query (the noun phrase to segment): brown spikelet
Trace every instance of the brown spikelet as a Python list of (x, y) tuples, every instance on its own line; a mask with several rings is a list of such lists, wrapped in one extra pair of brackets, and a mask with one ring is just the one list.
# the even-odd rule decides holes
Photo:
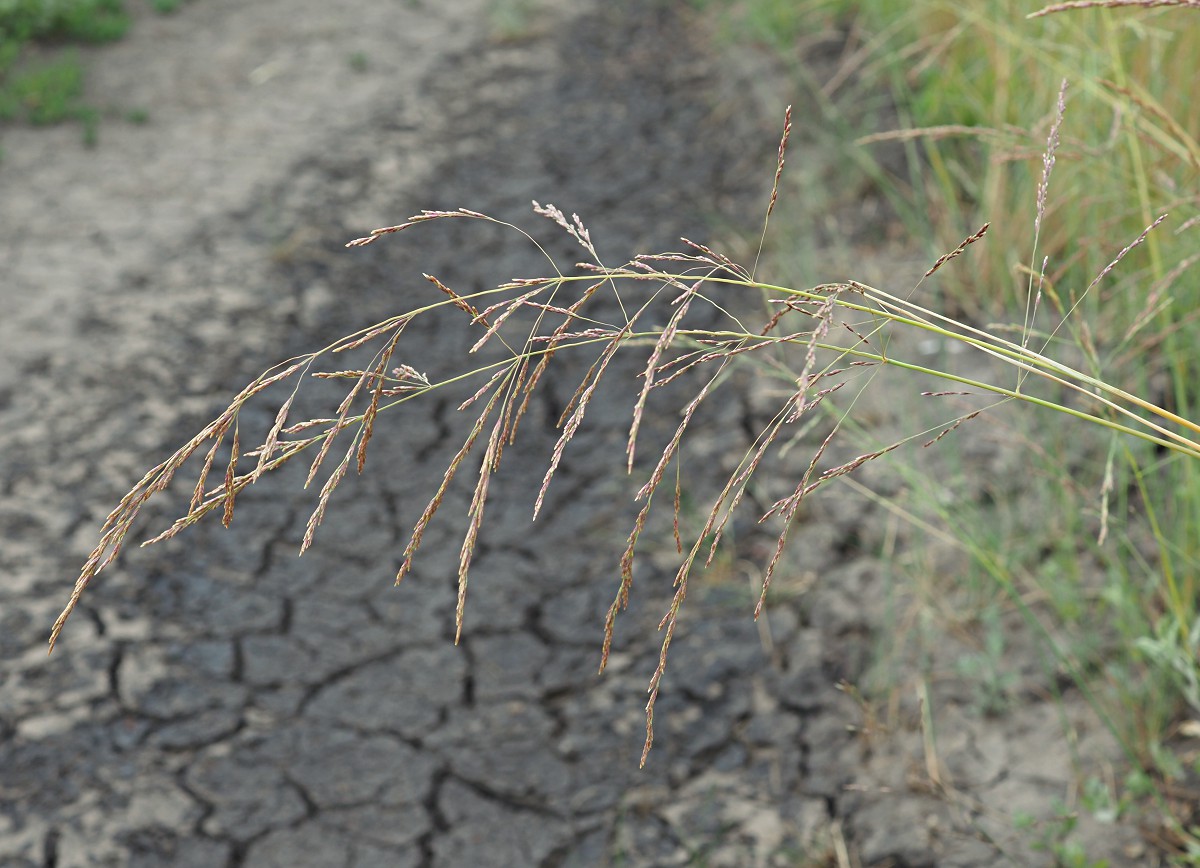
[(460, 412), (466, 410), (472, 405), (481, 397), (489, 392), (502, 377), (504, 377), (509, 368), (505, 367), (498, 370), (474, 393), (462, 402), (456, 409)]
[(534, 212), (551, 220), (561, 227), (598, 261), (599, 258), (591, 241), (590, 235), (577, 214), (572, 215), (573, 220), (569, 223), (562, 211), (552, 204), (542, 206), (535, 199), (532, 203)]
[(396, 578), (397, 585), (412, 568), (413, 558), (422, 540), (424, 532), (443, 501), (446, 492), (463, 461), (474, 445), (498, 399), (502, 391), (496, 390), (473, 426), (462, 446), (451, 461), (438, 488), (415, 525), (403, 555), (403, 561)]
[(663, 452), (649, 479), (638, 492), (637, 499), (645, 501), (636, 519), (621, 560), (621, 578), (617, 595), (606, 616), (601, 656), (600, 672), (604, 671), (610, 653), (616, 616), (627, 607), (633, 579), (632, 572), (636, 543), (648, 517), (653, 495), (661, 481), (667, 467), (678, 451), (682, 439), (697, 409), (708, 395), (728, 364), (726, 359), (713, 377), (709, 379), (688, 404), (672, 438)]
[[(698, 364), (702, 364), (701, 358), (712, 355), (712, 351), (701, 349), (697, 349), (686, 353), (682, 353), (661, 363), (658, 367), (659, 379), (655, 381), (655, 388), (665, 385), (675, 378), (673, 371), (688, 370)], [(712, 346), (712, 343), (707, 343), (702, 339), (698, 339), (696, 343), (703, 343), (707, 346)], [(719, 346), (729, 346), (731, 342), (725, 342)]]
[(364, 330), (337, 344), (331, 348), (330, 352), (338, 353), (358, 348), (387, 331), (398, 328), (402, 330), (413, 317), (411, 313), (390, 318), (376, 325)]
[(234, 413), (250, 398), (276, 383), (286, 379), (311, 362), (312, 356), (293, 361), (285, 368), (269, 376), (262, 375), (247, 387), (236, 397), (227, 410), (226, 414)]
[(786, 107), (784, 130), (779, 145), (777, 155), (777, 163), (773, 186), (767, 213), (768, 219), (773, 211), (778, 197), (779, 184), (786, 158), (786, 153), (792, 127), (792, 105)]
[(813, 374), (816, 366), (818, 345), (828, 334), (836, 301), (844, 286), (831, 286), (828, 295), (820, 304), (813, 314), (818, 320), (818, 324), (809, 334), (806, 348), (805, 361), (800, 374), (797, 378), (797, 396), (799, 400), (794, 401), (793, 410), (785, 419), (788, 424), (794, 423), (809, 407), (802, 398), (819, 378)]
[(802, 500), (813, 488), (810, 479), (818, 462), (840, 429), (835, 426), (822, 442), (812, 457), (800, 481), (792, 495), (776, 503), (759, 521), (764, 521), (773, 514), (782, 512), (783, 527), (777, 539), (775, 550), (764, 574), (759, 598), (753, 615), (756, 620), (760, 617), (775, 571), (785, 549), (788, 536), (796, 513)]
[(742, 280), (751, 281), (752, 277), (745, 267), (735, 262), (726, 255), (712, 249), (708, 246), (691, 240), (686, 237), (680, 237), (684, 243), (702, 252), (704, 255), (696, 258), (700, 263), (709, 264), (717, 268), (725, 270)]
[[(325, 426), (337, 422), (333, 418), (319, 417), (303, 421), (289, 426), (283, 429), (281, 433), (292, 435), (319, 426)], [(320, 438), (308, 438), (313, 442)]]
[[(53, 626), (48, 649), (52, 651), (66, 623), (92, 579), (114, 561), (122, 549), (126, 538), (141, 509), (150, 498), (165, 489), (179, 468), (199, 447), (209, 440), (223, 435), (236, 415), (238, 410), (247, 399), (293, 373), (302, 363), (298, 362), (271, 375), (263, 374), (241, 391), (224, 411), (170, 457), (149, 471), (122, 499), (118, 506), (108, 516), (101, 530), (101, 538), (85, 562), (77, 579), (71, 597)], [(189, 514), (208, 512), (201, 505), (189, 510)]]
[(646, 367), (642, 374), (643, 385), (633, 411), (631, 426), (627, 442), (627, 472), (632, 472), (637, 438), (648, 396), (655, 383), (654, 379), (659, 361), (676, 336), (680, 323), (687, 312), (696, 291), (702, 281), (696, 281), (677, 302), (682, 299), (670, 318), (666, 327), (662, 330), (648, 359)]
[(326, 512), (328, 504), (333, 492), (346, 474), (350, 461), (356, 450), (353, 444), (322, 487), (319, 497), (317, 506), (309, 518), (299, 552), (302, 556), (311, 546), (317, 529), (322, 522)]
[(1046, 210), (1048, 195), (1049, 183), (1056, 160), (1056, 154), (1060, 141), (1060, 133), (1061, 125), (1065, 115), (1068, 81), (1065, 77), (1061, 82), (1056, 109), (1055, 117), (1047, 141), (1047, 145), (1043, 155), (1043, 172), (1037, 189), (1035, 223), (1034, 231), (1036, 240), (1040, 235), (1040, 229)]
[(978, 231), (961, 242), (957, 248), (950, 252), (939, 257), (928, 271), (922, 277), (927, 278), (937, 271), (943, 265), (950, 260), (962, 254), (965, 249), (970, 245), (982, 239), (990, 227), (990, 223), (985, 223)]
[(556, 428), (562, 428), (575, 411), (578, 402), (587, 389), (605, 357), (602, 353), (593, 363), (583, 377), (575, 391), (567, 402), (556, 424)]
[(797, 309), (792, 299), (786, 299), (782, 304), (780, 308), (767, 322), (759, 332), (759, 336), (767, 336), (787, 313)]
[(1164, 212), (1141, 232), (1137, 238), (1119, 252), (1115, 258), (1095, 277), (1084, 292), (1085, 296), (1091, 292), (1124, 258), (1132, 250), (1143, 243), (1151, 231), (1158, 227), (1169, 215)]
[(577, 431), (585, 415), (588, 403), (607, 367), (619, 348), (623, 340), (630, 334), (634, 321), (638, 318), (636, 313), (621, 331), (617, 333), (607, 345), (598, 360), (593, 364), (576, 394), (574, 409), (567, 421), (553, 451), (550, 463), (535, 501), (533, 516), (534, 521), (540, 512), (549, 485), (560, 463), (566, 447)]
[[(566, 331), (578, 316), (579, 310), (593, 297), (596, 291), (607, 282), (601, 281), (589, 285), (583, 292), (580, 298), (563, 312), (565, 317), (562, 323), (552, 332), (547, 341), (547, 347), (533, 373), (524, 386), (524, 392), (519, 409), (516, 412), (509, 436), (510, 444), (520, 420), (526, 412), (533, 393), (545, 372), (559, 345), (565, 339)], [(565, 411), (558, 424), (561, 426), (568, 411)]]
[(312, 357), (303, 357), (269, 369), (240, 391), (223, 411), (170, 457), (146, 473), (107, 517), (100, 531), (101, 537), (82, 567), (67, 604), (56, 620), (51, 632), (48, 649), (52, 651), (66, 623), (91, 581), (114, 561), (123, 548), (125, 540), (142, 508), (149, 499), (165, 489), (181, 466), (204, 444), (213, 439), (189, 506), (188, 513), (155, 539), (165, 539), (197, 521), (204, 515), (221, 506), (228, 508), (227, 500), (251, 482), (251, 474), (225, 481), (218, 491), (205, 499), (204, 490), (207, 476), (213, 464), (222, 439), (247, 400), (298, 371)]
[(670, 375), (655, 382), (655, 388), (667, 385), (693, 368), (702, 366), (718, 359), (729, 358), (746, 354), (779, 344), (795, 342), (808, 333), (804, 332), (757, 343), (747, 343), (740, 339), (717, 343), (719, 349), (707, 352), (700, 351), (680, 357), (667, 364), (660, 366), (660, 373), (672, 365), (677, 365)]
[(375, 375), (361, 369), (347, 369), (349, 370), (316, 372), (311, 375), (316, 379), (354, 379), (362, 377), (366, 377), (373, 380)]
[(779, 186), (786, 157), (786, 153), (791, 131), (792, 106), (790, 105), (786, 108), (784, 129), (780, 141), (777, 154), (777, 161), (772, 190), (767, 210), (764, 216), (763, 225), (753, 264), (749, 271), (750, 278), (752, 281), (757, 274), (757, 268), (765, 243), (769, 226), (769, 222), (778, 198)]
[(615, 333), (613, 329), (608, 327), (597, 327), (583, 330), (557, 333), (552, 335), (535, 335), (527, 339), (530, 345), (544, 344), (553, 345), (571, 341), (587, 341), (599, 338), (611, 338)]
[(189, 507), (189, 512), (193, 510), (199, 505), (203, 498), (208, 475), (215, 461), (216, 454), (223, 441), (228, 428), (228, 423), (215, 432), (212, 445), (207, 453), (195, 486)]
[[(258, 459), (253, 478), (256, 483), (260, 478), (277, 447), (279, 438), (285, 424), (297, 391), (293, 390), (292, 394), (288, 397), (280, 408), (270, 430), (261, 447), (256, 450)], [(197, 492), (202, 489), (202, 485), (198, 485)]]
[(660, 689), (661, 681), (665, 673), (668, 651), (678, 619), (678, 615), (687, 592), (687, 583), (686, 574), (682, 568), (676, 581), (677, 587), (670, 609), (659, 626), (660, 630), (665, 628), (664, 638), (661, 646), (658, 664), (648, 687), (649, 696), (646, 707), (646, 736), (639, 764), (640, 769), (644, 767), (653, 743), (654, 733), (654, 710)]
[[(140, 547), (147, 547), (174, 537), (183, 530), (197, 523), (209, 513), (224, 507), (226, 500), (226, 492), (224, 484), (208, 494), (200, 505), (175, 521), (170, 527), (153, 537), (142, 542)], [(314, 441), (302, 441), (287, 444), (279, 450), (279, 454), (267, 464), (266, 470), (272, 470), (281, 466)], [(235, 495), (254, 482), (254, 471), (237, 477), (233, 481), (233, 488)]]
[(719, 520), (714, 523), (709, 550), (705, 563), (706, 568), (712, 563), (720, 545), (725, 528), (739, 506), (744, 496), (748, 482), (757, 470), (767, 450), (775, 440), (783, 425), (784, 417), (779, 415), (765, 433), (760, 436), (760, 442), (751, 459), (728, 482), (714, 505), (713, 516), (720, 514), (723, 506), (728, 503)]
[(490, 478), (498, 463), (500, 450), (503, 443), (503, 414), (494, 423), (480, 467), (479, 476), (468, 513), (469, 523), (460, 551), (457, 596), (455, 618), (455, 644), (460, 643), (465, 614), (469, 570), (473, 557), (476, 543), (483, 518)]
[(386, 380), (385, 375), (386, 370), (403, 330), (398, 329), (380, 356), (380, 360), (374, 370), (375, 384), (369, 406), (363, 417), (357, 451), (357, 472), (361, 474), (365, 465), (367, 446), (373, 434), (375, 421), (378, 412), (380, 399), (383, 393)]
[(230, 456), (224, 479), (225, 501), (222, 523), (224, 527), (228, 528), (232, 522), (235, 499), (234, 483), (236, 466), (239, 456), (240, 441), (238, 428), (235, 423)]
[(930, 447), (961, 426), (964, 422), (969, 421), (980, 415), (980, 411), (976, 411), (956, 419), (951, 425), (941, 431), (937, 436), (923, 444), (924, 449)]
[(530, 299), (545, 290), (539, 287), (513, 299), (492, 307), (480, 313), (475, 317), (476, 321), (487, 325), (489, 313), (503, 307), (508, 306), (487, 328), (483, 336), (469, 349), (469, 353), (475, 353), (485, 345), (499, 330), (510, 316)]
[[(843, 464), (825, 471), (821, 475), (819, 482), (825, 482), (853, 472), (866, 463), (876, 459), (898, 448), (904, 441), (900, 441), (882, 449), (861, 455)], [(974, 418), (977, 413), (965, 418)]]
[(480, 311), (472, 321), (472, 326), (485, 319), (489, 319), (498, 312), (507, 309), (509, 314), (518, 307), (525, 303), (530, 297), (541, 291), (537, 289), (515, 298), (506, 298), (492, 304)]
[(353, 402), (365, 384), (373, 379), (370, 371), (362, 371), (356, 383), (340, 404), (337, 411), (337, 417), (324, 436), (324, 439), (316, 457), (311, 464), (304, 485), (306, 489), (312, 482), (325, 459), (329, 453), (335, 439), (340, 432), (351, 423), (346, 419)]
[(570, 309), (544, 302), (539, 302), (531, 301), (526, 304), (532, 308), (540, 310), (547, 313), (551, 313), (566, 316), (571, 316)]
[(627, 545), (620, 562), (620, 580), (617, 593), (606, 614), (599, 669), (599, 673), (603, 673), (609, 659), (617, 614), (627, 608), (633, 581), (633, 566), (636, 543), (644, 527), (649, 513), (651, 501), (649, 496), (639, 511), (627, 541)]
[(518, 404), (517, 400), (527, 383), (531, 365), (531, 357), (527, 355), (522, 358), (512, 382), (511, 393), (505, 403), (501, 439), (501, 443), (497, 452), (497, 463), (505, 445), (515, 442), (516, 428), (521, 410), (526, 405), (523, 400)]
[(444, 218), (458, 218), (465, 217), (480, 218), (493, 222), (489, 217), (463, 208), (457, 211), (423, 210), (420, 214), (412, 217), (402, 224), (375, 229), (367, 236), (355, 239), (346, 243), (346, 247), (360, 247), (371, 243), (384, 235), (400, 232), (418, 224)]
[(413, 225), (413, 222), (405, 222), (407, 223), (375, 229), (367, 236), (354, 239), (344, 245), (348, 248), (365, 246), (373, 242), (383, 235), (399, 232)]
[(444, 284), (435, 276), (425, 273), (424, 277), (450, 298), (453, 305), (471, 316), (473, 322), (482, 322), (485, 326), (489, 323), (468, 300)]
[[(845, 383), (839, 383), (833, 387), (819, 392), (811, 399), (805, 401), (804, 390), (793, 394), (760, 437), (759, 444), (751, 460), (742, 466), (741, 470), (730, 479), (714, 507), (714, 517), (725, 502), (729, 502), (720, 520), (712, 529), (709, 553), (705, 562), (706, 568), (714, 559), (727, 525), (740, 506), (746, 492), (749, 481), (757, 471), (768, 449), (776, 440), (784, 425), (792, 423), (802, 415), (818, 406), (826, 396), (841, 388)], [(813, 469), (810, 463), (809, 472)], [(728, 499), (732, 492), (732, 500)]]

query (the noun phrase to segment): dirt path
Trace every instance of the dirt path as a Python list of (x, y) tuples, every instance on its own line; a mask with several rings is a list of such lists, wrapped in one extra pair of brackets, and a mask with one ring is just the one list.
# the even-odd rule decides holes
[[(543, 3), (522, 33), (496, 39), (483, 3), (239, 3), (204, 0), (169, 18), (145, 18), (126, 42), (92, 56), (96, 102), (148, 108), (149, 126), (103, 125), (100, 148), (85, 152), (71, 129), (5, 132), (0, 181), (5, 317), (0, 320), (0, 650), (0, 862), (7, 866), (837, 865), (839, 846), (862, 866), (1039, 864), (1010, 815), (1018, 803), (1037, 814), (1076, 777), (1050, 705), (999, 728), (950, 703), (941, 758), (961, 800), (928, 785), (920, 726), (871, 739), (847, 731), (862, 715), (836, 683), (861, 676), (888, 591), (863, 527), (884, 527), (858, 504), (835, 504), (811, 518), (803, 569), (822, 574), (818, 587), (774, 608), (763, 629), (752, 622), (745, 576), (700, 584), (693, 593), (659, 708), (660, 734), (646, 771), (638, 771), (645, 685), (658, 656), (655, 628), (675, 570), (669, 554), (648, 558), (606, 676), (595, 677), (602, 616), (610, 601), (634, 483), (619, 477), (628, 396), (601, 394), (562, 471), (547, 514), (531, 534), (526, 513), (555, 436), (549, 423), (574, 385), (564, 380), (531, 415), (531, 440), (493, 487), (493, 509), (474, 571), (464, 644), (451, 645), (458, 525), (434, 525), (407, 586), (390, 587), (402, 545), (464, 429), (451, 399), (412, 416), (373, 444), (372, 472), (341, 493), (310, 555), (294, 558), (310, 504), (296, 499), (294, 479), (265, 482), (244, 497), (232, 532), (209, 526), (162, 548), (130, 553), (90, 591), (53, 658), (44, 657), (44, 637), (104, 514), (147, 465), (217, 412), (232, 391), (267, 364), (394, 312), (425, 287), (420, 270), (470, 289), (541, 268), (525, 249), (468, 225), (433, 226), (422, 238), (345, 252), (343, 241), (424, 208), (468, 207), (525, 223), (533, 197), (582, 214), (608, 256), (673, 246), (678, 235), (709, 237), (718, 214), (755, 214), (772, 162), (773, 132), (727, 103), (710, 54), (669, 3)], [(719, 465), (742, 452), (750, 399), (724, 402), (691, 460)], [(454, 370), (469, 343), (461, 328), (437, 327), (422, 335), (420, 368)], [(567, 263), (579, 255), (547, 226), (546, 245)], [(1132, 836), (1094, 836), (1122, 859)], [(469, 495), (457, 492), (444, 510), (461, 518)], [(146, 532), (172, 517), (169, 505), (147, 517)], [(745, 552), (764, 543), (747, 530)]]

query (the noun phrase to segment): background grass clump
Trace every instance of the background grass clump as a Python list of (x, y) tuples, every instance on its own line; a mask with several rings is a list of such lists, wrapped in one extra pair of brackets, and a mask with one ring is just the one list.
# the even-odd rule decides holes
[[(95, 144), (99, 111), (84, 101), (84, 67), (73, 46), (111, 42), (124, 37), (132, 23), (122, 0), (0, 0), (0, 121), (44, 125), (73, 120), (83, 122), (85, 143)], [(162, 15), (176, 11), (184, 0), (153, 0), (151, 7)]]
[(4, 0), (0, 5), (0, 31), (3, 35), (6, 51), (32, 40), (67, 40), (87, 42), (101, 42), (115, 40), (124, 35), (130, 25), (121, 0)]
[(84, 123), (86, 141), (95, 140), (96, 111), (83, 104), (84, 69), (74, 52), (61, 50), (61, 46), (70, 43), (98, 43), (119, 39), (128, 29), (129, 19), (118, 0), (0, 0), (0, 121), (15, 121), (41, 125), (77, 119)]
[[(1200, 109), (1194, 85), (1200, 48), (1200, 9), (1104, 2), (1040, 15), (1043, 3), (993, 0), (899, 4), (876, 0), (695, 0), (735, 45), (757, 44), (771, 50), (790, 87), (804, 88), (822, 112), (809, 134), (840, 161), (824, 169), (856, 180), (884, 202), (894, 224), (936, 256), (990, 221), (970, 268), (945, 269), (924, 289), (923, 304), (980, 325), (998, 321), (1027, 323), (1030, 343), (1188, 418), (1195, 418), (1200, 391)], [(1011, 685), (997, 624), (1015, 641), (1039, 642), (1049, 675), (1068, 675), (1126, 747), (1141, 796), (1146, 775), (1171, 787), (1200, 775), (1196, 759), (1172, 747), (1187, 719), (1200, 713), (1200, 468), (1195, 461), (1077, 425), (1057, 415), (1024, 414), (991, 434), (1017, 444), (1027, 463), (1007, 479), (986, 480), (974, 500), (947, 497), (946, 474), (934, 478), (904, 466), (910, 495), (890, 506), (937, 529), (922, 539), (954, 538), (962, 559), (951, 571), (942, 564), (928, 599), (954, 592), (964, 607), (940, 620), (953, 633), (969, 621), (978, 646), (961, 670), (975, 675), (987, 711), (1002, 711)], [(782, 251), (768, 264), (788, 281), (827, 280), (822, 261)], [(1068, 81), (1067, 103), (1049, 191), (1038, 191), (1062, 80)], [(811, 236), (822, 231), (811, 215), (782, 211), (776, 239)], [(1175, 832), (1181, 850), (1196, 844), (1194, 807), (1175, 811)], [(898, 581), (929, 586), (930, 563), (897, 564)], [(1163, 214), (1168, 215), (1115, 269), (1108, 265)], [(914, 633), (896, 640), (929, 647), (941, 641)], [(937, 458), (954, 465), (955, 440), (948, 439)], [(1030, 635), (1013, 635), (1014, 613)]]

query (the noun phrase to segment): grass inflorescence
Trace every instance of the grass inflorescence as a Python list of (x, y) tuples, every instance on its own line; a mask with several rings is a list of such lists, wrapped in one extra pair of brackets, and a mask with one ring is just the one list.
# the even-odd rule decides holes
[[(467, 434), (411, 532), (396, 582), (411, 569), (424, 535), (460, 472), (469, 468), (475, 481), (459, 558), (456, 636), (461, 636), (469, 573), (493, 478), (551, 364), (567, 354), (593, 358), (557, 424), (560, 432), (531, 512), (536, 519), (565, 452), (585, 421), (591, 400), (619, 354), (644, 353), (626, 441), (626, 467), (647, 477), (635, 498), (642, 503), (622, 557), (616, 593), (604, 625), (600, 669), (607, 663), (615, 620), (630, 601), (636, 550), (657, 491), (681, 457), (699, 408), (728, 385), (727, 370), (767, 355), (794, 360), (776, 410), (702, 515), (702, 526), (689, 543), (682, 541), (671, 601), (660, 622), (662, 652), (649, 684), (643, 763), (654, 739), (654, 706), (694, 570), (712, 564), (734, 513), (747, 506), (750, 481), (778, 462), (782, 444), (814, 413), (829, 412), (837, 420), (783, 495), (758, 518), (777, 527), (777, 548), (764, 566), (755, 616), (761, 610), (801, 503), (819, 489), (904, 446), (935, 443), (964, 422), (1012, 401), (1034, 405), (1188, 459), (1200, 458), (1200, 427), (1170, 410), (1050, 355), (1051, 340), (1033, 340), (1036, 309), (1017, 328), (1016, 339), (936, 312), (911, 300), (921, 283), (989, 237), (986, 224), (931, 264), (916, 287), (901, 295), (851, 280), (799, 289), (765, 281), (721, 252), (686, 239), (676, 252), (638, 255), (617, 267), (603, 265), (581, 218), (534, 202), (534, 212), (567, 233), (589, 258), (571, 269), (560, 268), (547, 254), (547, 273), (508, 281), (483, 291), (463, 293), (426, 274), (434, 300), (357, 332), (319, 351), (288, 360), (258, 376), (191, 440), (143, 477), (109, 516), (50, 638), (51, 650), (87, 585), (117, 557), (143, 505), (162, 491), (193, 456), (204, 455), (185, 514), (146, 544), (170, 538), (212, 513), (231, 523), (237, 496), (267, 473), (305, 454), (310, 457), (304, 487), (320, 485), (300, 550), (312, 545), (333, 493), (351, 471), (364, 472), (379, 416), (454, 384), (479, 383), (458, 410), (474, 417)], [(926, 392), (931, 399), (965, 391), (986, 398), (984, 404), (944, 417), (933, 425), (835, 464), (826, 459), (849, 425), (854, 401), (842, 396), (862, 389), (883, 370), (946, 381), (948, 390)], [(493, 360), (436, 382), (403, 361), (420, 355), (418, 320), (441, 310), (456, 310), (478, 337), (470, 352)], [(998, 362), (1002, 377), (983, 379), (914, 359), (892, 349), (884, 337), (899, 328), (959, 345)], [(637, 448), (647, 402), (655, 393), (672, 394), (680, 421), (662, 451), (642, 466)], [(536, 244), (526, 231), (477, 211), (426, 211), (347, 243), (354, 249), (435, 221), (464, 220), (499, 225)], [(307, 376), (349, 383), (344, 397), (328, 415), (296, 421), (290, 417), (299, 390)], [(239, 415), (249, 402), (265, 400), (279, 405), (264, 441), (250, 449), (240, 440)], [(367, 353), (368, 361), (355, 368), (335, 365), (342, 353)], [(771, 214), (786, 153), (788, 123), (778, 154)], [(679, 487), (665, 508), (679, 529)], [(1114, 256), (1108, 270), (1114, 269), (1145, 233)], [(219, 480), (215, 463), (228, 450)], [(619, 302), (600, 310), (599, 297)], [(1044, 187), (1054, 163), (1047, 157)], [(725, 321), (713, 326), (712, 310)]]

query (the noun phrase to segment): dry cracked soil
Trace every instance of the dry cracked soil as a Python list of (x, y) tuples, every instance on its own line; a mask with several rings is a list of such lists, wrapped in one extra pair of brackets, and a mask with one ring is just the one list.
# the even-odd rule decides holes
[[(530, 413), (526, 442), (497, 480), (474, 567), (463, 642), (453, 645), (457, 543), (469, 493), (455, 490), (427, 536), (413, 576), (391, 587), (405, 539), (466, 428), (451, 395), (380, 427), (366, 475), (345, 482), (310, 553), (295, 558), (311, 503), (285, 472), (244, 494), (232, 529), (204, 525), (155, 549), (132, 549), (88, 591), (54, 655), (45, 656), (46, 635), (107, 511), (142, 473), (220, 410), (234, 391), (267, 365), (406, 308), (429, 291), (422, 270), (472, 291), (543, 267), (521, 240), (457, 221), (352, 251), (343, 242), (423, 208), (469, 208), (532, 226), (554, 256), (573, 263), (579, 251), (528, 209), (534, 198), (583, 215), (606, 257), (674, 247), (680, 235), (707, 239), (760, 214), (773, 165), (776, 116), (764, 120), (680, 3), (616, 1), (539, 3), (195, 0), (170, 17), (141, 13), (128, 39), (84, 54), (93, 104), (146, 112), (146, 124), (104, 121), (94, 150), (71, 128), (3, 129), (0, 210), (0, 858), (2, 866), (580, 866), (765, 865), (984, 866), (1052, 863), (1015, 815), (1050, 816), (1089, 758), (1112, 759), (1114, 748), (1080, 705), (1029, 701), (1002, 720), (985, 717), (955, 678), (933, 685), (930, 716), (907, 693), (886, 732), (840, 686), (863, 677), (893, 594), (876, 554), (888, 521), (866, 501), (831, 496), (805, 518), (787, 587), (756, 625), (746, 577), (700, 581), (688, 601), (659, 704), (656, 746), (640, 771), (646, 686), (658, 658), (657, 620), (670, 596), (674, 545), (650, 545), (607, 672), (596, 675), (603, 618), (613, 593), (637, 481), (622, 474), (629, 388), (600, 392), (534, 527), (528, 509), (556, 435), (552, 423), (573, 389), (571, 364)], [(729, 472), (763, 419), (752, 382), (705, 417), (691, 466)], [(416, 368), (453, 372), (473, 339), (456, 320), (433, 320), (406, 352)], [(1077, 836), (1113, 865), (1152, 864), (1133, 830), (1081, 818)], [(736, 540), (740, 558), (770, 553), (751, 525)], [(179, 499), (146, 509), (143, 535), (172, 518)], [(628, 360), (609, 379), (633, 383), (639, 364)], [(1064, 717), (1083, 738), (1067, 749)], [(938, 725), (936, 756), (921, 720)], [(246, 412), (268, 426), (274, 406)], [(648, 422), (651, 441), (675, 422)]]

